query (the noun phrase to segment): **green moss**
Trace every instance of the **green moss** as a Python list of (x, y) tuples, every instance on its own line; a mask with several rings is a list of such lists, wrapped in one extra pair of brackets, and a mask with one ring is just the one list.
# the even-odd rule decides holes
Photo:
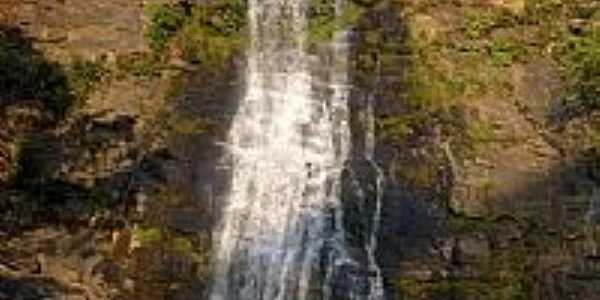
[(171, 242), (171, 248), (175, 251), (184, 254), (188, 254), (188, 255), (192, 253), (194, 249), (193, 245), (191, 241), (185, 238), (181, 237), (176, 237), (178, 238), (174, 238)]
[(487, 12), (474, 11), (470, 11), (466, 16), (462, 29), (467, 37), (471, 39), (479, 39), (490, 33), (496, 24), (494, 17), (491, 13)]
[(205, 133), (212, 127), (212, 124), (206, 120), (200, 119), (196, 119), (181, 117), (177, 117), (169, 121), (169, 126), (173, 133), (180, 135), (193, 135)]
[(472, 120), (467, 123), (466, 131), (465, 129), (462, 141), (467, 145), (468, 150), (474, 153), (478, 153), (484, 151), (489, 144), (497, 140), (496, 136), (496, 132), (494, 126), (490, 122), (483, 120)]
[(152, 244), (157, 243), (163, 240), (163, 235), (162, 231), (158, 228), (154, 228), (150, 227), (151, 228), (136, 228), (133, 233), (135, 237), (140, 243), (143, 246)]
[(481, 219), (468, 218), (453, 215), (448, 218), (447, 226), (453, 234), (462, 235), (484, 234), (491, 237), (495, 236), (511, 223), (529, 234), (517, 240), (512, 240), (509, 249), (492, 249), (492, 255), (482, 260), (471, 263), (469, 265), (481, 275), (477, 280), (455, 280), (449, 281), (435, 282), (430, 289), (445, 292), (451, 291), (451, 295), (456, 295), (460, 297), (474, 296), (478, 299), (503, 300), (520, 300), (531, 299), (534, 282), (536, 274), (529, 262), (532, 249), (546, 249), (555, 245), (542, 244), (546, 235), (537, 231), (532, 231), (528, 229), (530, 225), (525, 219), (521, 219), (511, 215), (500, 216)]
[(488, 218), (472, 218), (466, 217), (459, 215), (451, 215), (448, 219), (446, 225), (453, 233), (458, 234), (470, 234), (475, 233), (486, 232), (490, 231), (493, 226), (494, 219)]
[(142, 53), (144, 54), (121, 56), (117, 57), (116, 65), (118, 73), (116, 74), (117, 78), (121, 78), (127, 75), (132, 75), (139, 78), (148, 78), (155, 76), (159, 74), (159, 70), (163, 67), (163, 63), (160, 57), (153, 53)]
[(98, 82), (100, 82), (106, 71), (104, 67), (101, 63), (77, 59), (70, 67), (69, 72), (69, 78), (70, 86), (76, 98), (80, 101), (84, 100), (93, 89)]
[(467, 38), (473, 40), (479, 40), (487, 38), (495, 30), (503, 28), (511, 28), (520, 23), (519, 17), (512, 13), (510, 10), (501, 8), (489, 9), (478, 7), (476, 8), (470, 7), (465, 9), (463, 23), (460, 28)]
[(147, 39), (151, 49), (156, 52), (162, 52), (166, 47), (169, 41), (182, 26), (185, 18), (183, 11), (169, 5), (163, 4), (151, 4), (145, 8), (148, 21), (144, 34)]
[(435, 70), (419, 66), (410, 74), (407, 84), (410, 91), (410, 96), (408, 100), (411, 106), (422, 109), (433, 110), (441, 108), (447, 109), (457, 102), (464, 91), (466, 87), (465, 82), (449, 73), (439, 72), (435, 72)]
[(423, 114), (413, 114), (411, 115), (406, 115), (390, 117), (378, 120), (378, 125), (380, 134), (380, 138), (388, 140), (394, 142), (402, 142), (406, 138), (414, 134), (418, 127), (422, 125), (426, 120), (427, 116)]
[(504, 252), (495, 253), (487, 259), (470, 264), (470, 269), (481, 275), (476, 278), (463, 279), (459, 278), (444, 278), (437, 276), (428, 281), (422, 281), (400, 276), (393, 280), (394, 285), (399, 293), (398, 297), (404, 299), (475, 299), (498, 300), (523, 300), (532, 299), (535, 274), (529, 268), (526, 258), (530, 255), (524, 247), (518, 245)]
[(239, 0), (221, 0), (213, 3), (195, 7), (193, 8), (190, 16), (186, 20), (176, 39), (176, 47), (182, 51), (184, 59), (192, 62), (196, 62), (212, 69), (222, 69), (233, 56), (241, 51), (246, 44), (246, 38), (244, 31), (246, 24), (246, 2)]
[(590, 109), (595, 109), (600, 108), (600, 28), (582, 36), (572, 36), (564, 46), (564, 54), (562, 61), (572, 79), (572, 84), (569, 95), (565, 100), (571, 102), (575, 102), (574, 104), (583, 106)]
[(154, 52), (154, 56), (148, 62), (137, 65), (140, 74), (151, 74), (160, 61), (167, 46), (172, 47), (172, 52), (182, 57), (189, 62), (199, 63), (211, 69), (222, 69), (233, 55), (239, 52), (246, 43), (244, 32), (246, 24), (246, 18), (247, 2), (242, 0), (219, 0), (206, 3), (195, 5), (188, 12), (181, 7), (163, 4), (151, 5), (147, 8), (148, 20), (146, 27), (145, 35), (151, 48)]
[(499, 38), (492, 41), (488, 48), (489, 56), (493, 65), (498, 66), (508, 66), (512, 64), (520, 57), (526, 53), (524, 49), (519, 42), (512, 41), (509, 39), (501, 39)]
[(40, 55), (19, 41), (12, 41), (4, 34), (0, 32), (0, 83), (4, 96), (8, 98), (20, 98), (24, 100), (39, 100), (51, 111), (59, 116), (64, 116), (74, 105), (82, 102), (102, 78), (106, 71), (102, 63), (77, 58), (69, 65), (61, 65), (45, 61)]
[(525, 7), (526, 13), (526, 20), (530, 23), (535, 24), (539, 24), (557, 21), (557, 16), (559, 16), (568, 1), (560, 0), (528, 0)]
[(309, 16), (308, 37), (309, 44), (316, 44), (330, 41), (334, 33), (337, 31), (345, 29), (357, 23), (360, 18), (365, 11), (365, 8), (353, 2), (347, 3), (342, 12), (336, 12), (335, 7), (335, 1), (319, 0), (313, 0), (309, 2), (308, 18)]
[(178, 38), (178, 46), (183, 50), (184, 59), (192, 62), (196, 62), (215, 69), (219, 69), (225, 66), (226, 62), (235, 54), (239, 52), (242, 47), (245, 43), (245, 39), (241, 35), (231, 36), (224, 36), (210, 29), (197, 26), (189, 25), (183, 29)]
[(3, 100), (8, 102), (25, 101), (38, 101), (49, 111), (58, 117), (64, 116), (73, 104), (75, 99), (70, 88), (69, 79), (66, 74), (65, 68), (57, 63), (46, 60), (42, 55), (32, 48), (30, 42), (13, 32), (7, 32), (0, 30), (0, 90)]

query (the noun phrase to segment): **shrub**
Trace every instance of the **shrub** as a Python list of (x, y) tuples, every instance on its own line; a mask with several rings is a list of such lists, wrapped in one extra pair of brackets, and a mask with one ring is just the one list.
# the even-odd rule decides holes
[(147, 25), (146, 24), (145, 36), (148, 40), (151, 49), (156, 52), (159, 53), (163, 51), (169, 41), (183, 25), (185, 18), (185, 16), (182, 10), (164, 4), (162, 5), (150, 5), (147, 9), (147, 13), (149, 21)]
[(463, 24), (462, 29), (465, 33), (468, 38), (473, 39), (477, 39), (481, 38), (492, 30), (495, 25), (495, 21), (492, 15), (488, 13), (472, 12), (465, 17), (465, 24)]
[(184, 58), (188, 61), (200, 63), (212, 69), (218, 69), (223, 67), (230, 58), (240, 51), (245, 44), (245, 38), (243, 34), (243, 30), (246, 25), (246, 5), (245, 1), (237, 0), (221, 0), (214, 3), (192, 8), (191, 14), (186, 20), (177, 36), (175, 43), (176, 47), (182, 51)]
[(576, 79), (572, 89), (572, 97), (589, 108), (600, 108), (600, 30), (596, 30), (582, 37), (573, 37), (569, 42), (567, 46), (568, 51), (566, 59), (568, 71), (571, 77)]
[(516, 59), (524, 53), (525, 51), (523, 47), (519, 45), (519, 43), (504, 39), (494, 39), (488, 48), (489, 55), (491, 60), (491, 63), (496, 66), (508, 66), (514, 63)]
[(135, 237), (139, 242), (142, 246), (157, 243), (163, 240), (163, 232), (158, 228), (151, 227), (149, 228), (144, 228), (136, 227), (133, 232)]
[(59, 64), (47, 61), (38, 53), (32, 49), (30, 44), (18, 35), (17, 33), (0, 30), (0, 96), (1, 104), (5, 104), (17, 101), (29, 101), (34, 100), (38, 101), (49, 111), (59, 117), (64, 115), (73, 102), (73, 96), (69, 88), (68, 79), (63, 69)]
[(565, 39), (553, 52), (557, 61), (563, 66), (569, 87), (567, 92), (562, 99), (562, 105), (559, 111), (560, 115), (564, 115), (568, 118), (595, 110), (600, 109), (600, 28), (593, 28), (575, 34), (571, 33)]
[(364, 8), (353, 2), (348, 2), (344, 8), (344, 10), (338, 14), (335, 9), (335, 1), (317, 0), (311, 0), (309, 4), (308, 16), (309, 20), (308, 29), (308, 41), (311, 43), (319, 43), (329, 41), (336, 31), (343, 29), (356, 23), (364, 12)]
[(76, 60), (70, 67), (69, 77), (70, 87), (74, 95), (77, 100), (83, 100), (92, 90), (96, 83), (100, 81), (105, 72), (103, 65), (99, 63), (90, 61)]

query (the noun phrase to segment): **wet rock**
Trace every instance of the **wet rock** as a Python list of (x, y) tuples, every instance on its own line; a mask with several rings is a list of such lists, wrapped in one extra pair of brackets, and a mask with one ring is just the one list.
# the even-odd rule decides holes
[(452, 238), (442, 239), (436, 241), (434, 246), (435, 250), (434, 251), (438, 253), (445, 262), (451, 263), (455, 260), (456, 252), (456, 244), (457, 242), (455, 238), (451, 237)]
[(503, 218), (505, 219), (498, 220), (493, 224), (489, 224), (493, 227), (489, 236), (490, 243), (493, 249), (510, 249), (517, 242), (521, 240), (525, 237), (525, 233), (523, 228), (512, 218)]
[(188, 233), (192, 234), (209, 230), (211, 224), (210, 220), (203, 211), (198, 210), (194, 209), (171, 209), (166, 212), (167, 216), (166, 220), (167, 222), (167, 226), (173, 229), (184, 233)]
[(425, 267), (424, 267), (420, 269), (416, 269), (408, 270), (403, 272), (403, 277), (404, 277), (420, 281), (428, 281), (432, 280), (434, 276), (434, 272), (431, 270)]
[(123, 289), (131, 293), (134, 292), (135, 288), (135, 282), (134, 280), (130, 278), (126, 278), (123, 282), (122, 285)]
[(457, 243), (457, 247), (458, 261), (462, 263), (470, 263), (479, 261), (487, 259), (491, 256), (491, 249), (489, 241), (485, 237), (481, 236), (474, 236), (472, 237), (463, 237), (458, 239)]
[(468, 186), (461, 186), (463, 187), (458, 187), (454, 190), (449, 202), (450, 208), (452, 212), (458, 215), (461, 215), (472, 218), (479, 218), (487, 216), (490, 212), (490, 209), (485, 201), (485, 199), (476, 195), (480, 192), (476, 189), (472, 188)]
[(169, 299), (172, 300), (185, 300), (194, 299), (198, 298), (207, 293), (207, 288), (205, 283), (200, 281), (194, 280), (190, 284), (185, 286), (179, 287), (172, 292)]

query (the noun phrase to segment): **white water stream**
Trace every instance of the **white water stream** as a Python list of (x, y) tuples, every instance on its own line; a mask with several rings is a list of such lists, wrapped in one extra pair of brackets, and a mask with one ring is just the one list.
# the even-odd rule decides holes
[[(335, 35), (331, 50), (334, 58), (330, 76), (330, 97), (317, 96), (312, 87), (314, 79), (309, 68), (310, 56), (306, 53), (303, 39), (307, 29), (307, 0), (249, 0), (249, 20), (251, 43), (248, 54), (247, 81), (245, 96), (233, 121), (227, 144), (232, 163), (231, 186), (223, 212), (215, 247), (215, 272), (211, 300), (289, 300), (322, 299), (341, 300), (330, 288), (336, 275), (344, 265), (360, 269), (359, 263), (348, 254), (343, 219), (341, 178), (348, 161), (351, 148), (350, 115), (348, 101), (350, 93), (347, 58), (349, 49), (345, 31)], [(377, 225), (373, 225), (364, 251), (367, 258), (364, 274), (351, 275), (352, 281), (364, 281), (368, 287), (367, 292), (360, 292), (351, 282), (344, 299), (358, 299), (379, 300), (384, 298), (380, 271), (375, 261)], [(378, 223), (380, 206), (378, 195), (373, 222)], [(372, 162), (372, 146), (368, 146), (366, 159)], [(343, 3), (338, 0), (336, 7), (339, 12)], [(377, 185), (380, 190), (382, 177), (378, 176)], [(372, 145), (372, 132), (367, 138)]]

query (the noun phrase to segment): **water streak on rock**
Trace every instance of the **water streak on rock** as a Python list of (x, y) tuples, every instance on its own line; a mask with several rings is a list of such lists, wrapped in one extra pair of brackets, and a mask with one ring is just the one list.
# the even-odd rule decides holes
[[(341, 196), (341, 178), (351, 149), (348, 100), (350, 90), (347, 72), (348, 45), (345, 31), (336, 34), (332, 48), (334, 58), (330, 78), (330, 97), (315, 93), (305, 43), (308, 0), (249, 0), (249, 20), (251, 44), (248, 54), (247, 81), (245, 96), (235, 117), (229, 136), (228, 145), (232, 166), (231, 188), (218, 230), (218, 240), (215, 246), (215, 274), (211, 300), (297, 300), (308, 299), (317, 295), (325, 299), (340, 299), (328, 287), (332, 279), (343, 267), (360, 265), (347, 253), (346, 247)], [(378, 269), (374, 269), (377, 274), (375, 284), (367, 273), (353, 276), (371, 286), (367, 294), (350, 289), (345, 297), (349, 299), (379, 299), (383, 297), (376, 282), (380, 282)], [(373, 237), (366, 249), (372, 256), (376, 244)], [(338, 1), (336, 6), (339, 11), (342, 2)]]

